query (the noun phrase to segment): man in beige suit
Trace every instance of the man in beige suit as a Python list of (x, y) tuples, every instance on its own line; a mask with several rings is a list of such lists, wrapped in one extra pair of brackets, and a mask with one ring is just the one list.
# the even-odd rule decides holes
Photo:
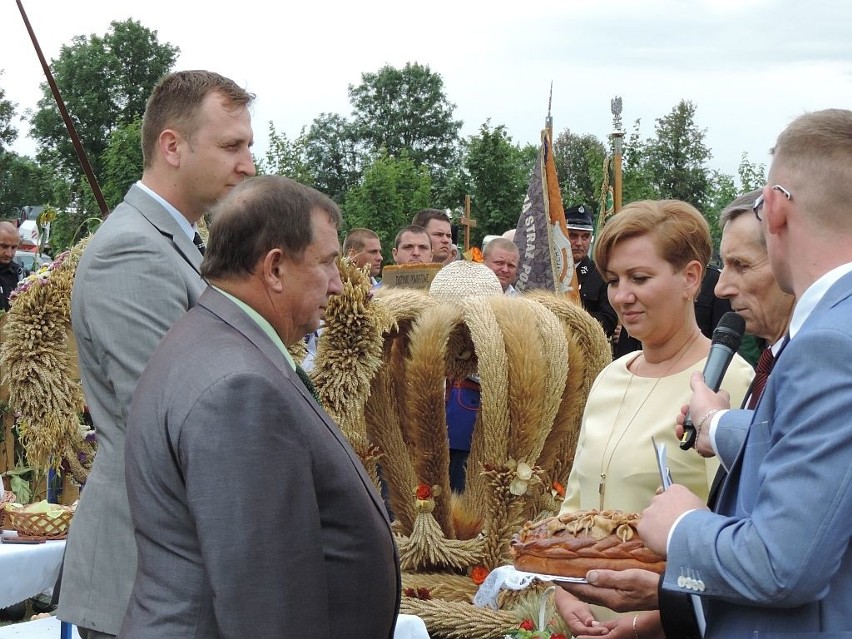
[(72, 298), (72, 324), (78, 347), (81, 379), (98, 438), (98, 452), (70, 530), (57, 616), (78, 626), (83, 637), (99, 639), (116, 635), (125, 613), (136, 569), (136, 553), (124, 479), (125, 422), (135, 384), (156, 345), (174, 322), (194, 304), (204, 287), (199, 271), (201, 261), (194, 225), (217, 200), (255, 171), (249, 148), (253, 141), (249, 109), (253, 96), (225, 77), (206, 71), (185, 71), (168, 75), (156, 85), (147, 103), (142, 129), (144, 168), (141, 180), (131, 187), (123, 202), (111, 213), (88, 245), (77, 269)]

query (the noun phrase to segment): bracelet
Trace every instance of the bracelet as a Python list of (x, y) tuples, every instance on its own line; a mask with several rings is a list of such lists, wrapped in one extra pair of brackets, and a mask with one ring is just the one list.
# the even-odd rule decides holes
[(701, 419), (698, 423), (696, 427), (696, 437), (700, 434), (701, 430), (705, 424), (710, 418), (722, 409), (712, 409), (706, 413)]
[(632, 627), (634, 639), (640, 639), (637, 627), (637, 624), (639, 615), (638, 614), (634, 616), (632, 623)]

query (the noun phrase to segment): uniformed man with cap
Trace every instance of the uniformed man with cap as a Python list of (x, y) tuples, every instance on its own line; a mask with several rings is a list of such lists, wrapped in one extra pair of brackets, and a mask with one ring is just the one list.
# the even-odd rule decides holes
[(608, 338), (611, 337), (617, 323), (617, 316), (607, 297), (607, 287), (602, 277), (589, 256), (589, 250), (594, 229), (591, 209), (583, 204), (573, 206), (566, 211), (566, 225), (569, 232), (569, 239), (576, 271), (580, 287), (580, 295), (584, 309), (600, 322)]

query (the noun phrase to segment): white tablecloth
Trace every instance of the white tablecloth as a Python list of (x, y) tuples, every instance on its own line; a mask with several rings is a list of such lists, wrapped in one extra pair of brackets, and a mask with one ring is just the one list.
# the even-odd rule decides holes
[(400, 614), (395, 628), (394, 639), (429, 639), (427, 629), (422, 619), (414, 615)]
[[(59, 639), (61, 628), (61, 622), (54, 616), (33, 621), (23, 622), (0, 627), (0, 639)], [(71, 639), (81, 639), (76, 627), (71, 630)]]
[(59, 540), (36, 544), (16, 544), (0, 543), (0, 607), (10, 606), (54, 587), (57, 578), (65, 549), (65, 540)]
[[(60, 634), (60, 622), (55, 616), (35, 621), (10, 625), (0, 628), (0, 639), (57, 639)], [(394, 639), (430, 639), (424, 622), (417, 616), (401, 614), (398, 619)], [(72, 633), (72, 639), (80, 639), (75, 627)]]

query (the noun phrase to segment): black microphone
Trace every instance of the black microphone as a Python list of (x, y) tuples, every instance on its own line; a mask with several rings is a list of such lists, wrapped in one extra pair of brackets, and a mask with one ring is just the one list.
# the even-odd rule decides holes
[[(728, 312), (723, 315), (713, 333), (710, 351), (703, 371), (704, 381), (714, 392), (718, 391), (727, 369), (740, 345), (745, 328), (745, 320), (735, 312)], [(697, 434), (690, 415), (686, 415), (683, 425), (684, 429), (680, 444), (680, 449), (687, 450), (694, 446)]]

